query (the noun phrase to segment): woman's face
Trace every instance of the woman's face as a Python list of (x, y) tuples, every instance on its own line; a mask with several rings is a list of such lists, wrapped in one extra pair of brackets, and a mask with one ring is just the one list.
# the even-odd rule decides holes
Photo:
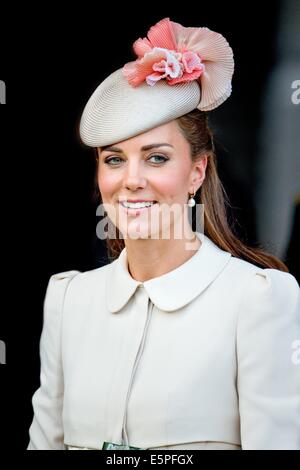
[[(182, 224), (183, 209), (187, 209), (188, 194), (199, 188), (204, 180), (207, 157), (203, 157), (196, 162), (192, 162), (190, 155), (190, 147), (180, 130), (176, 121), (174, 120), (137, 136), (99, 149), (98, 182), (103, 204), (108, 216), (121, 232), (124, 238), (170, 238), (170, 230), (176, 226), (178, 230)], [(155, 203), (146, 208), (143, 201)]]

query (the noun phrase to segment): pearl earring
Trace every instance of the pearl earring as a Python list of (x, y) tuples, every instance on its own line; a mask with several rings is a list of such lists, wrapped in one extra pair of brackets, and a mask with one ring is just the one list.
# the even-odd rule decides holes
[(196, 203), (194, 198), (195, 194), (194, 187), (193, 189), (193, 194), (191, 194), (191, 196), (189, 192), (189, 197), (188, 203), (187, 203), (189, 207), (194, 207)]

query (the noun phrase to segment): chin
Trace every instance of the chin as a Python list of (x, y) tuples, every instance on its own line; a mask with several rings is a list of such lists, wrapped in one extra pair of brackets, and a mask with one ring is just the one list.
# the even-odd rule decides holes
[(147, 224), (144, 224), (140, 222), (135, 221), (128, 225), (127, 229), (122, 232), (122, 228), (118, 229), (123, 233), (126, 233), (126, 238), (131, 239), (137, 240), (140, 239), (157, 239), (161, 238), (159, 229), (153, 227), (151, 231), (151, 227)]

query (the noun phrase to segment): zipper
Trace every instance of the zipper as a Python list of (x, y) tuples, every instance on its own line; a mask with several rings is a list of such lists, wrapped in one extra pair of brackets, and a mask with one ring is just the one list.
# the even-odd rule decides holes
[(122, 431), (122, 445), (129, 445), (126, 427), (127, 411), (127, 407), (131, 390), (132, 385), (137, 368), (143, 352), (147, 333), (150, 320), (154, 305), (149, 298), (150, 305), (150, 309), (148, 304), (147, 318), (144, 329), (143, 334), (138, 351), (136, 357), (133, 368), (127, 393), (125, 404), (125, 411), (123, 420)]

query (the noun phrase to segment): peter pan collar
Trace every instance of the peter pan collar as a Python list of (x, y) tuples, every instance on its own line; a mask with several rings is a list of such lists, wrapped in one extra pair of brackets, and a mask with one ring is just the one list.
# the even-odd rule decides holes
[(108, 310), (114, 313), (120, 311), (134, 294), (137, 288), (142, 285), (145, 289), (151, 301), (158, 309), (169, 312), (174, 311), (181, 308), (189, 303), (208, 287), (217, 277), (229, 262), (231, 255), (230, 253), (222, 250), (209, 239), (206, 235), (195, 232), (202, 242), (202, 244), (195, 254), (187, 261), (175, 269), (158, 277), (143, 282), (133, 279), (128, 270), (126, 247), (124, 248), (117, 259), (111, 265), (107, 276), (106, 293), (106, 300)]

